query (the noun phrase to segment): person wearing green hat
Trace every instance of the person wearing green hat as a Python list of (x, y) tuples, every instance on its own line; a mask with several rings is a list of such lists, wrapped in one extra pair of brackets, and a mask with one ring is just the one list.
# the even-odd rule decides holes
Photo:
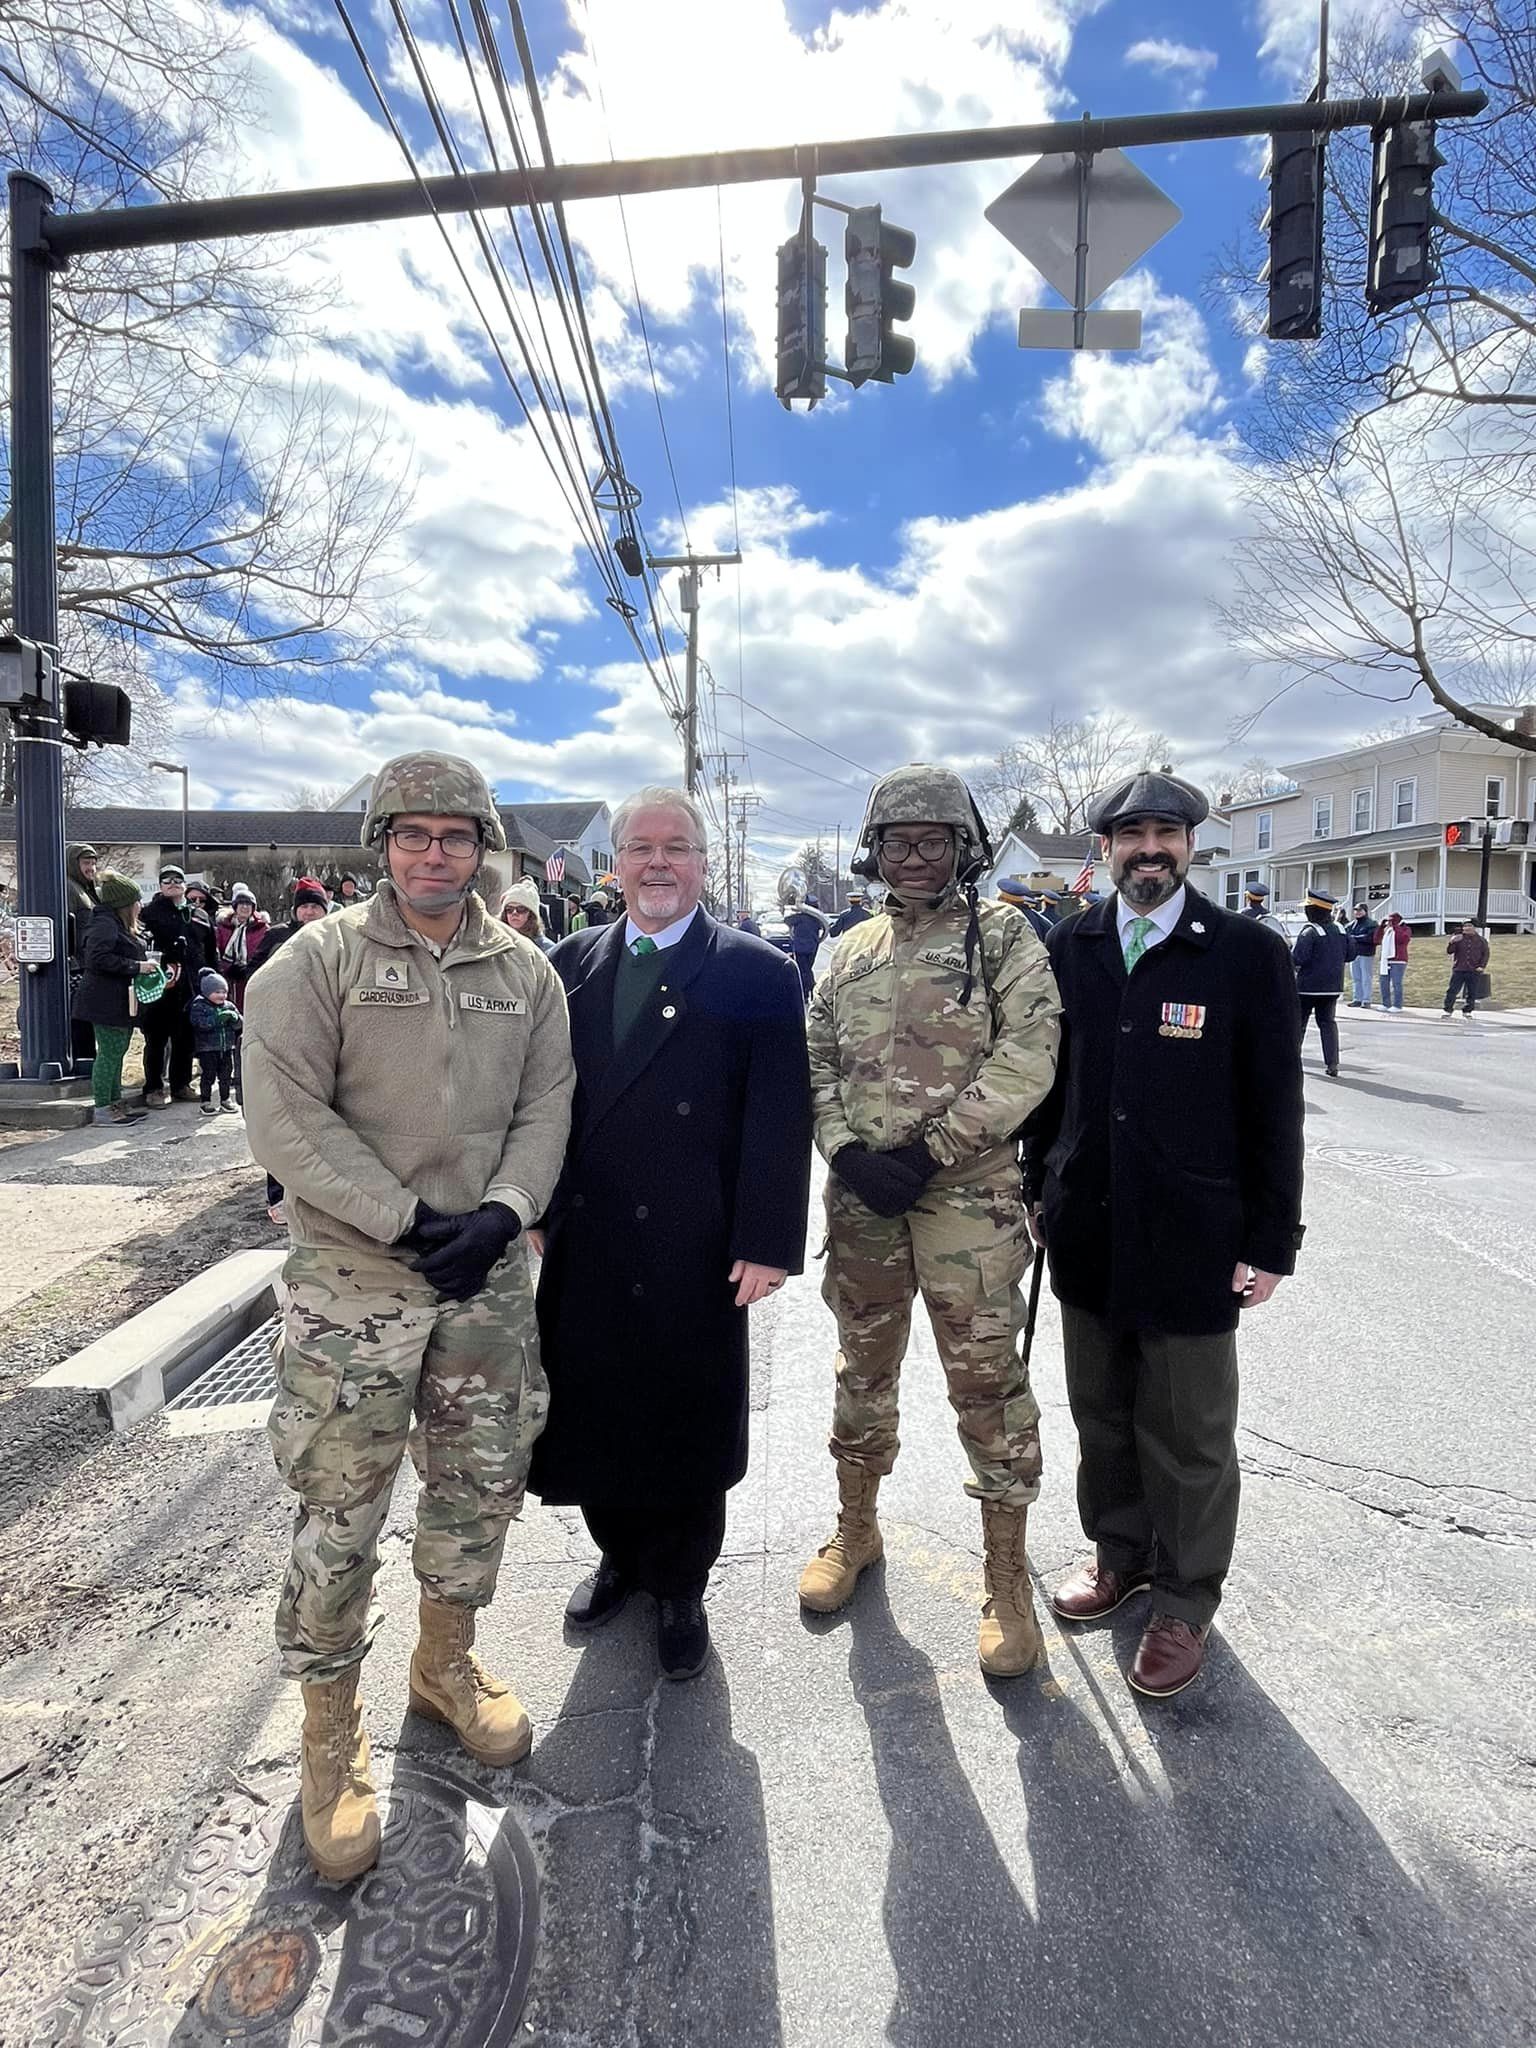
[(136, 1005), (135, 986), (146, 986), (146, 946), (138, 934), (139, 888), (131, 879), (107, 870), (95, 878), (96, 902), (85, 928), (81, 951), (81, 976), (72, 1001), (72, 1020), (94, 1027), (95, 1051), (92, 1073), (94, 1124), (132, 1124), (142, 1120), (143, 1112), (128, 1110), (121, 1102), (121, 1079), (124, 1060), (132, 1035)]

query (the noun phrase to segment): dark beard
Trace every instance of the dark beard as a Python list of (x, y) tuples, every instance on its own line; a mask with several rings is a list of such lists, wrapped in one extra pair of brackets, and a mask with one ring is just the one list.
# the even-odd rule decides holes
[(1119, 884), (1119, 891), (1127, 902), (1142, 913), (1155, 909), (1170, 900), (1180, 885), (1182, 878), (1175, 872), (1160, 870), (1154, 873), (1134, 874), (1128, 871), (1123, 875)]

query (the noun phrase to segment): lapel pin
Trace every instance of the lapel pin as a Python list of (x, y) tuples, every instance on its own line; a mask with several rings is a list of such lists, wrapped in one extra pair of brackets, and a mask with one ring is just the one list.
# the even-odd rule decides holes
[(675, 1005), (667, 1004), (663, 1008), (661, 1013), (664, 1019), (671, 1020), (676, 1014)]
[(1190, 928), (1194, 933), (1204, 934), (1206, 928), (1202, 921), (1193, 921)]

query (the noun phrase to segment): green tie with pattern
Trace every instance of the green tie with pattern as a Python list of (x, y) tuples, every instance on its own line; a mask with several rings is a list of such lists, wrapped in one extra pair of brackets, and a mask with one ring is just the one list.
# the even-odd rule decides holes
[(656, 942), (653, 938), (647, 935), (641, 935), (632, 944), (630, 949), (633, 956), (642, 958), (655, 953), (658, 949)]
[(1139, 960), (1147, 949), (1147, 936), (1153, 927), (1153, 920), (1145, 916), (1138, 916), (1131, 921), (1129, 937), (1124, 953), (1125, 966), (1128, 973), (1133, 970)]

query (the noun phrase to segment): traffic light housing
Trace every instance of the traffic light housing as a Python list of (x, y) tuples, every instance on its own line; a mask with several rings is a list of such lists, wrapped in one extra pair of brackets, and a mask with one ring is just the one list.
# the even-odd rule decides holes
[(776, 395), (787, 410), (795, 399), (805, 399), (812, 409), (825, 395), (826, 248), (801, 230), (778, 249), (777, 352)]
[(63, 691), (62, 721), (65, 731), (82, 744), (90, 743), (105, 746), (128, 746), (132, 738), (132, 701), (123, 689), (115, 685), (78, 678), (65, 680)]
[(1434, 217), (1433, 174), (1445, 161), (1437, 149), (1433, 122), (1404, 122), (1377, 131), (1374, 139), (1370, 236), (1366, 290), (1368, 306), (1375, 313), (1387, 312), (1428, 290), (1435, 277), (1431, 238)]
[(1444, 845), (1448, 848), (1464, 847), (1473, 843), (1473, 834), (1471, 821), (1465, 820), (1457, 822), (1447, 823), (1444, 827)]
[(845, 232), (846, 281), (845, 304), (848, 325), (845, 343), (845, 372), (855, 386), (870, 379), (891, 383), (897, 375), (909, 373), (915, 365), (915, 344), (909, 335), (893, 332), (893, 323), (909, 321), (915, 308), (915, 289), (908, 281), (896, 279), (892, 273), (913, 264), (917, 243), (912, 231), (883, 221), (879, 204), (852, 209), (847, 216)]
[(1321, 332), (1323, 269), (1323, 209), (1325, 154), (1323, 139), (1312, 133), (1285, 133), (1270, 136), (1269, 203), (1265, 218), (1270, 250), (1265, 270), (1268, 283), (1267, 335), (1273, 340), (1317, 339)]

